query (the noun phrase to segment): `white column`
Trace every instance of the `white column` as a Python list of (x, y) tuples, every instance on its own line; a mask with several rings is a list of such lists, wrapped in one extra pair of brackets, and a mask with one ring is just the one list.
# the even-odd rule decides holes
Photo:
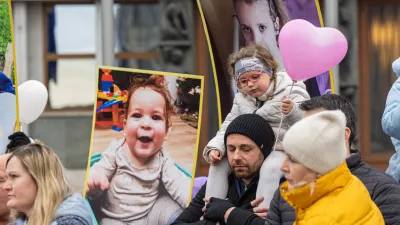
[(47, 28), (43, 26), (43, 19), (42, 17), (44, 9), (42, 3), (38, 2), (29, 2), (27, 9), (27, 34), (30, 36), (27, 40), (27, 47), (28, 51), (27, 58), (28, 56), (27, 69), (28, 73), (27, 76), (29, 80), (37, 80), (45, 84), (44, 77), (44, 53), (43, 39), (46, 34), (47, 36)]
[(14, 35), (14, 40), (16, 59), (16, 63), (18, 80), (19, 84), (23, 83), (24, 81), (28, 80), (28, 58), (27, 35), (28, 37), (27, 30), (27, 7), (26, 2), (14, 2), (12, 6), (13, 11)]
[[(96, 35), (95, 39), (96, 45), (96, 53), (95, 51), (96, 57), (95, 55), (96, 61), (96, 65), (103, 65), (103, 44), (102, 31), (103, 33), (102, 10), (101, 5), (102, 5), (100, 1), (96, 1)], [(97, 70), (96, 72), (96, 77), (97, 75)]]
[[(14, 34), (13, 38), (15, 47), (15, 52), (12, 53), (15, 54), (16, 61), (14, 65), (16, 68), (18, 83), (19, 84), (23, 83), (29, 79), (28, 74), (28, 15), (27, 2), (12, 2), (12, 11)], [(29, 125), (24, 127), (22, 131), (29, 136)]]
[[(324, 0), (324, 16), (323, 14), (324, 21), (324, 25), (327, 27), (332, 27), (338, 29), (339, 27), (339, 4), (338, 0)], [(335, 94), (340, 94), (340, 84), (339, 69), (339, 65), (332, 69), (332, 71), (334, 79), (334, 84)]]
[(114, 1), (112, 0), (101, 0), (101, 20), (102, 24), (101, 28), (102, 38), (102, 53), (103, 65), (108, 66), (113, 66), (114, 64), (114, 33), (115, 35), (114, 26), (114, 16), (113, 9)]

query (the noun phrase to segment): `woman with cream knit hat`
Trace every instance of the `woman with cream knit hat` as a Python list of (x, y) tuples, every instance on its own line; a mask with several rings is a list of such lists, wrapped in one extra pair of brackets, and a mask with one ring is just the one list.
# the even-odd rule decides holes
[(287, 181), (280, 186), (280, 191), (283, 198), (295, 209), (297, 217), (294, 225), (299, 225), (303, 224), (312, 225), (346, 225), (350, 224), (365, 225), (383, 225), (385, 224), (381, 213), (373, 201), (372, 201), (366, 188), (360, 180), (351, 174), (345, 162), (346, 156), (345, 135), (346, 119), (344, 114), (340, 111), (324, 111), (314, 115), (304, 118), (292, 126), (287, 132), (282, 144), (287, 156), (281, 167), (282, 172), (284, 172)]

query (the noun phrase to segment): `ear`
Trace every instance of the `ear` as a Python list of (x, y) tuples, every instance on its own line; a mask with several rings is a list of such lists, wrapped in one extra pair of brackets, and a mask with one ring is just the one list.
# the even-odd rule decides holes
[(238, 83), (238, 82), (235, 81), (237, 89), (239, 89), (240, 91), (241, 88)]
[(280, 28), (280, 24), (279, 17), (276, 17), (275, 20), (276, 21), (272, 23), (274, 23), (274, 28), (277, 36), (279, 34)]
[(348, 147), (350, 143), (349, 144), (349, 139), (351, 135), (351, 131), (347, 126), (345, 129), (345, 140)]
[(124, 128), (125, 128), (127, 124), (127, 120), (125, 119), (124, 118), (123, 123)]

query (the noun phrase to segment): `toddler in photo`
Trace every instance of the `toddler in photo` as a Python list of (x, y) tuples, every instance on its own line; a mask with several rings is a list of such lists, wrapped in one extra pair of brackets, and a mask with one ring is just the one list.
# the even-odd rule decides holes
[(121, 140), (113, 141), (108, 148), (102, 155), (100, 161), (93, 165), (89, 175), (86, 194), (90, 198), (95, 198), (105, 192), (105, 203), (101, 205), (101, 210), (105, 217), (100, 220), (100, 225), (140, 224), (145, 225), (163, 225), (172, 223), (180, 213), (187, 205), (190, 192), (191, 179), (175, 166), (173, 161), (162, 146), (171, 126), (171, 115), (173, 111), (173, 102), (163, 76), (152, 74), (149, 78), (144, 75), (134, 75), (129, 91), (125, 114), (124, 127), (125, 137)]
[[(235, 79), (239, 92), (235, 96), (231, 111), (227, 116), (216, 136), (208, 143), (203, 152), (204, 159), (211, 164), (209, 172), (206, 194), (207, 197), (226, 198), (228, 189), (228, 175), (231, 171), (225, 155), (224, 137), (225, 131), (230, 122), (240, 115), (251, 113), (255, 113), (266, 119), (270, 124), (277, 136), (283, 112), (284, 117), (277, 141), (276, 149), (266, 158), (260, 170), (260, 177), (257, 190), (257, 197), (265, 197), (261, 205), (268, 207), (275, 191), (278, 189), (280, 180), (284, 174), (280, 171), (280, 166), (285, 158), (282, 146), (280, 142), (289, 127), (302, 118), (303, 113), (299, 108), (298, 103), (310, 98), (305, 86), (303, 82), (296, 82), (292, 88), (293, 80), (283, 71), (278, 72), (278, 65), (267, 48), (260, 45), (255, 44), (243, 48), (229, 57), (228, 62), (228, 70), (231, 76)], [(245, 174), (247, 169), (239, 165), (236, 169)], [(291, 94), (286, 98), (291, 90)]]

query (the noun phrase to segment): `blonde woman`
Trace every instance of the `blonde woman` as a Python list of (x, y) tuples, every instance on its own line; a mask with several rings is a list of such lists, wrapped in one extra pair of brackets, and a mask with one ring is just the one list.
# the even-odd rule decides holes
[(346, 120), (344, 113), (338, 110), (335, 111), (323, 111), (307, 117), (294, 124), (288, 131), (285, 136), (283, 141), (283, 145), (287, 158), (282, 164), (281, 169), (285, 174), (286, 181), (280, 188), (280, 192), (283, 198), (295, 209), (296, 215), (295, 225), (305, 224), (310, 225), (346, 225), (350, 224), (365, 225), (385, 225), (382, 214), (371, 198), (364, 184), (356, 177), (352, 175), (345, 162), (346, 156), (345, 136)]
[(70, 187), (65, 178), (63, 166), (55, 153), (45, 146), (37, 144), (29, 144), (19, 148), (12, 153), (8, 159), (6, 165), (6, 174), (7, 180), (3, 188), (8, 192), (8, 199), (7, 206), (11, 211), (11, 225), (92, 225), (92, 218), (90, 209), (80, 194), (73, 194), (72, 188)]

